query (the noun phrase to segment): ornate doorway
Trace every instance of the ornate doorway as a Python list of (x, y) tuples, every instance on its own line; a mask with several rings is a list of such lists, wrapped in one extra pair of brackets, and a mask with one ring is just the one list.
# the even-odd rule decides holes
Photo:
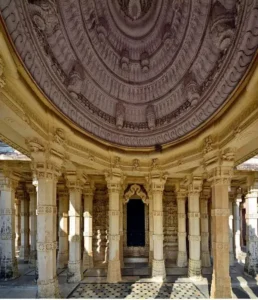
[(130, 247), (144, 247), (145, 245), (145, 214), (144, 209), (145, 211), (144, 203), (139, 199), (131, 199), (127, 204), (127, 246)]
[(137, 184), (129, 185), (125, 192), (124, 197), (123, 221), (124, 241), (124, 257), (149, 257), (149, 208), (148, 206), (149, 202), (147, 193), (143, 186)]

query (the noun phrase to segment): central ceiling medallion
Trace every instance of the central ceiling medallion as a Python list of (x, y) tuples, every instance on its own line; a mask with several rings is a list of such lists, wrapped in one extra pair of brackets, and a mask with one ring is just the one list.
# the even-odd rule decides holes
[(146, 14), (149, 10), (151, 6), (153, 1), (151, 0), (118, 0), (121, 9), (125, 14), (127, 16), (133, 20), (136, 20), (140, 18)]

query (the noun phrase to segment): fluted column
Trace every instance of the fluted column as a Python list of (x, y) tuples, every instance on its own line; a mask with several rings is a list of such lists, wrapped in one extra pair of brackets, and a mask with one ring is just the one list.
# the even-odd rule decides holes
[(234, 252), (233, 237), (233, 208), (234, 196), (235, 198), (234, 192), (230, 192), (229, 195), (229, 258), (230, 266), (234, 266), (235, 264)]
[(28, 263), (29, 259), (30, 252), (29, 241), (29, 201), (28, 196), (23, 185), (20, 185), (17, 190), (17, 197), (19, 198), (21, 205), (21, 243), (19, 257), (24, 263)]
[(212, 218), (213, 246), (213, 270), (211, 292), (211, 298), (232, 298), (231, 291), (231, 282), (229, 274), (229, 228), (228, 224), (229, 210), (229, 196), (228, 192), (233, 171), (233, 162), (231, 159), (223, 161), (221, 158), (221, 162), (215, 163), (208, 167), (209, 174), (208, 177), (212, 185), (212, 207), (211, 214)]
[(93, 235), (92, 226), (92, 214), (93, 206), (94, 186), (91, 184), (86, 184), (83, 190), (84, 206), (84, 211), (83, 215), (84, 219), (84, 242), (83, 263), (83, 270), (90, 269), (88, 268), (93, 268), (93, 261), (92, 240)]
[(204, 185), (202, 191), (200, 195), (200, 202), (201, 222), (201, 259), (202, 267), (210, 267), (211, 265), (210, 253), (209, 246), (209, 222), (208, 205), (208, 201), (210, 197), (211, 193), (211, 189), (209, 185)]
[(83, 277), (81, 255), (81, 215), (80, 217), (81, 209), (82, 190), (85, 182), (81, 174), (74, 172), (66, 172), (67, 185), (69, 190), (69, 253), (68, 272), (67, 274), (68, 278), (68, 282), (72, 283), (81, 281)]
[(202, 178), (198, 176), (191, 177), (190, 183), (188, 187), (188, 207), (189, 229), (189, 237), (188, 235), (189, 243), (189, 254), (188, 277), (201, 277), (201, 260), (200, 243), (201, 239), (200, 234), (200, 209), (199, 200), (202, 184)]
[(164, 235), (163, 234), (163, 193), (166, 180), (167, 177), (159, 174), (150, 176), (150, 190), (152, 195), (153, 205), (153, 254), (152, 273), (152, 277), (159, 281), (163, 281), (166, 276), (163, 248)]
[(186, 202), (186, 190), (183, 188), (181, 188), (177, 190), (177, 202), (178, 222), (178, 245), (177, 266), (180, 267), (186, 267), (187, 265), (187, 257), (186, 238), (186, 234), (187, 236), (186, 229), (186, 212), (185, 208)]
[(246, 209), (246, 228), (247, 252), (244, 269), (245, 273), (253, 277), (256, 277), (258, 273), (258, 253), (257, 220), (258, 217), (257, 210), (258, 184), (258, 180), (253, 178), (249, 178), (249, 181), (253, 180), (252, 181), (249, 186), (248, 192), (245, 198), (246, 199), (245, 203)]
[(67, 267), (68, 263), (68, 258), (69, 254), (68, 247), (68, 221), (69, 199), (69, 194), (67, 188), (63, 185), (65, 184), (58, 184), (57, 189), (59, 202), (58, 221), (59, 226), (58, 230), (59, 240), (58, 249), (57, 264), (58, 268), (63, 268)]
[(27, 192), (28, 192), (30, 201), (29, 202), (29, 223), (30, 243), (30, 249), (29, 262), (32, 267), (36, 267), (37, 254), (37, 250), (36, 246), (37, 240), (37, 218), (36, 214), (37, 204), (37, 195), (35, 186), (31, 184), (26, 184)]
[(15, 254), (15, 212), (14, 208), (15, 198), (15, 190), (17, 186), (18, 180), (18, 176), (12, 172), (7, 170), (7, 172), (0, 174), (0, 189), (1, 193), (0, 204), (0, 229), (1, 227), (0, 235), (0, 239), (2, 251), (0, 266), (0, 277), (6, 280), (14, 278), (18, 276), (17, 260)]
[(19, 198), (18, 200), (16, 196), (15, 201), (15, 247), (16, 251), (19, 251), (21, 243), (21, 216), (20, 203)]
[(109, 196), (109, 236), (108, 234), (109, 242), (109, 253), (108, 266), (107, 281), (110, 283), (116, 283), (122, 280), (121, 275), (120, 252), (120, 240), (119, 223), (120, 195), (122, 180), (120, 174), (106, 174), (106, 178)]
[(234, 237), (235, 253), (236, 259), (238, 259), (242, 252), (241, 250), (240, 235), (240, 204), (242, 201), (242, 194), (239, 190), (234, 201)]

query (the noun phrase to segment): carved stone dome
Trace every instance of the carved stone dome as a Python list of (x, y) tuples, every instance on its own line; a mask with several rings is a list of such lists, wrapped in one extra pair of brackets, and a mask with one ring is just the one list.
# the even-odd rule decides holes
[(174, 141), (191, 132), (213, 116), (225, 103), (244, 76), (255, 55), (258, 43), (258, 1), (252, 0), (179, 0), (31, 0), (21, 1), (0, 1), (1, 12), (8, 32), (17, 52), (32, 78), (48, 99), (65, 115), (87, 132), (105, 141), (124, 146), (139, 147), (159, 145)]

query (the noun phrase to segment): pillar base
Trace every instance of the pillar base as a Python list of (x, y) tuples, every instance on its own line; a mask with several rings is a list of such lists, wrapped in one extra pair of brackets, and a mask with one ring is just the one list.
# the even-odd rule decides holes
[(154, 278), (159, 281), (164, 281), (162, 280), (166, 278), (166, 276), (165, 264), (164, 260), (157, 260), (153, 259), (152, 266), (152, 278)]
[(93, 268), (94, 264), (93, 266), (93, 253), (84, 252), (83, 255), (83, 271), (85, 271), (87, 269)]
[(197, 260), (189, 259), (188, 272), (188, 277), (193, 278), (196, 280), (200, 279), (202, 278), (201, 269), (201, 260)]
[(116, 283), (122, 280), (121, 274), (121, 270), (120, 261), (118, 260), (114, 261), (108, 261), (108, 265), (107, 280), (110, 283)]
[(211, 260), (210, 253), (208, 252), (202, 251), (201, 256), (201, 263), (202, 267), (211, 267)]
[(37, 294), (37, 298), (59, 298), (61, 297), (59, 292), (58, 279), (55, 277), (54, 279), (44, 280), (39, 280), (37, 281), (38, 289)]
[(76, 283), (81, 281), (83, 277), (82, 270), (81, 262), (80, 261), (76, 262), (70, 262), (69, 260), (68, 264), (67, 279), (68, 284), (69, 283)]
[(182, 251), (178, 251), (177, 262), (177, 267), (186, 267), (187, 265), (187, 253)]
[(1, 259), (1, 267), (0, 265), (1, 270), (0, 274), (0, 278), (7, 280), (17, 278), (19, 275), (18, 269), (17, 260), (15, 257), (14, 260), (5, 259)]
[(68, 251), (66, 252), (60, 252), (59, 250), (57, 260), (57, 268), (66, 268), (68, 265), (68, 261), (69, 255)]
[(212, 277), (211, 294), (210, 298), (220, 298), (224, 299), (228, 298), (232, 298), (232, 294), (230, 277), (216, 277), (214, 274)]
[(254, 278), (256, 277), (258, 273), (257, 271), (258, 271), (256, 267), (256, 258), (252, 257), (251, 257), (250, 253), (247, 253), (245, 261), (244, 270), (244, 272), (245, 274), (250, 276)]

